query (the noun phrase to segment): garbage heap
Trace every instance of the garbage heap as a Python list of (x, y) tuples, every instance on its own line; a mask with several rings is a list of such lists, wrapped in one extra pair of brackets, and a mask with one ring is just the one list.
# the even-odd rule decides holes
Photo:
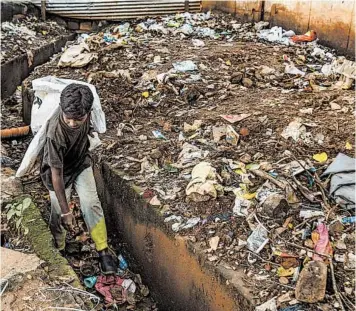
[(267, 28), (269, 23), (241, 24), (228, 15), (194, 14), (185, 13), (171, 16), (139, 20), (110, 25), (100, 33), (81, 34), (76, 42), (50, 62), (36, 69), (28, 81), (48, 75), (85, 81), (96, 86), (107, 118), (108, 131), (102, 138), (102, 144), (95, 152), (98, 162), (105, 161), (123, 172), (123, 179), (141, 188), (142, 197), (160, 212), (168, 227), (206, 249), (207, 260), (214, 264), (222, 263), (229, 269), (243, 269), (246, 274), (245, 284), (255, 296), (256, 310), (350, 310), (354, 308), (355, 230), (354, 206), (355, 202), (354, 131), (354, 95), (355, 63), (318, 44), (315, 31), (299, 35), (279, 27)]
[(69, 31), (63, 26), (52, 20), (42, 21), (35, 16), (31, 15), (16, 14), (11, 22), (1, 22), (1, 55), (0, 62), (2, 64), (22, 54), (27, 54), (29, 62), (29, 66), (31, 66), (33, 62), (33, 50), (37, 49), (45, 44), (50, 42), (54, 39), (69, 33)]

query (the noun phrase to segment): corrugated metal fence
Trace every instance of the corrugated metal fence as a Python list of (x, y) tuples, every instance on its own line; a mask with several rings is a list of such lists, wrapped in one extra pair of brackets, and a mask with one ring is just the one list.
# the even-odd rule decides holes
[[(46, 0), (46, 11), (50, 13), (56, 14), (64, 17), (68, 17), (77, 19), (108, 20), (118, 20), (141, 17), (161, 15), (174, 14), (178, 12), (199, 12), (201, 9), (201, 0), (69, 0)], [(36, 6), (41, 7), (41, 0), (31, 0)]]

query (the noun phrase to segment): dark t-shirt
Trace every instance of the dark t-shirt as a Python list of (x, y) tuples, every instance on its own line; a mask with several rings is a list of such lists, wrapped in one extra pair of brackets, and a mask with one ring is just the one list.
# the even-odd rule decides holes
[(45, 185), (49, 190), (54, 191), (52, 182), (51, 167), (63, 169), (63, 176), (66, 189), (71, 185), (72, 185), (77, 176), (85, 169), (91, 166), (91, 160), (88, 149), (89, 149), (89, 140), (88, 138), (90, 123), (89, 117), (86, 121), (79, 129), (72, 129), (65, 123), (61, 112), (57, 113), (49, 121), (46, 133), (46, 142), (43, 149), (40, 173), (43, 181)]

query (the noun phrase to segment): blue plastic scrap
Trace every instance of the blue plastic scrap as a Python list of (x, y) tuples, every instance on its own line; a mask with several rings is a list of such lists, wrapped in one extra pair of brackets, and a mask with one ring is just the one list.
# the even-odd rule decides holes
[(299, 304), (291, 306), (281, 309), (279, 310), (281, 311), (307, 311), (307, 309), (303, 308), (303, 306)]

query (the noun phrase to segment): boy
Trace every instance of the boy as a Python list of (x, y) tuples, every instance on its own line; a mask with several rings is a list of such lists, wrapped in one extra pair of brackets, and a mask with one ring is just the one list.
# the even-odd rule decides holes
[(42, 179), (50, 193), (51, 209), (50, 227), (55, 240), (56, 245), (59, 250), (65, 250), (66, 230), (73, 231), (75, 224), (75, 219), (68, 206), (72, 185), (76, 190), (79, 196), (82, 213), (85, 221), (100, 257), (100, 264), (103, 274), (111, 274), (116, 273), (116, 266), (113, 258), (108, 251), (107, 236), (105, 221), (101, 204), (97, 194), (96, 185), (93, 174), (92, 164), (88, 149), (89, 148), (90, 114), (94, 98), (89, 87), (81, 84), (69, 84), (62, 92), (60, 98), (60, 112), (56, 114), (49, 120), (46, 133), (46, 142), (44, 147), (40, 170)]

